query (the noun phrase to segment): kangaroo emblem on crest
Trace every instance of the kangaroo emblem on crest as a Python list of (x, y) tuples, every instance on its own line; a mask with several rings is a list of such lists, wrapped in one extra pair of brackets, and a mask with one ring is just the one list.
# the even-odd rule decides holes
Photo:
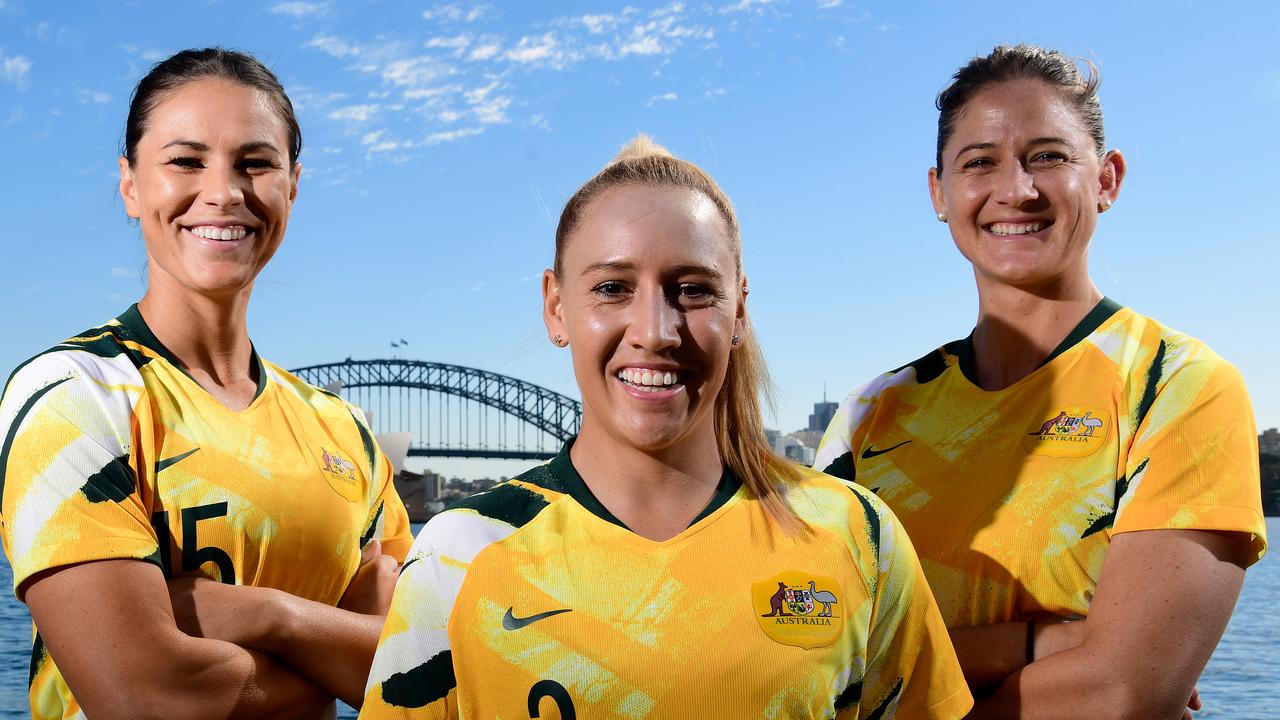
[(1055, 417), (1045, 422), (1037, 433), (1030, 433), (1033, 435), (1044, 435), (1048, 434), (1063, 420), (1067, 419), (1067, 415), (1065, 411), (1060, 411), (1060, 413)]
[(760, 616), (763, 617), (789, 616), (791, 614), (786, 612), (784, 604), (784, 595), (786, 588), (784, 583), (778, 581), (778, 589), (770, 598), (770, 605), (771, 609), (770, 613)]

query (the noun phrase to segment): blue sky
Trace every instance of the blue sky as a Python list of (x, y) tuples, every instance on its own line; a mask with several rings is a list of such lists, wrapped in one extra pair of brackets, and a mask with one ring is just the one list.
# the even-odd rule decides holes
[(112, 317), (142, 294), (143, 247), (116, 194), (116, 159), (130, 89), (152, 62), (184, 47), (220, 45), (250, 50), (276, 70), (298, 107), (305, 142), (301, 190), (285, 245), (259, 281), (249, 321), (259, 351), (285, 367), (390, 355), (461, 364), (509, 374), (576, 396), (568, 354), (547, 343), (540, 317), (538, 274), (550, 261), (555, 220), (569, 194), (639, 130), (710, 170), (741, 212), (752, 312), (779, 390), (778, 428), (799, 429), (824, 390), (833, 401), (871, 376), (967, 333), (977, 312), (970, 271), (931, 212), (925, 180), (934, 150), (935, 96), (958, 65), (1002, 42), (1032, 41), (1092, 59), (1103, 71), (1102, 97), (1110, 145), (1126, 152), (1130, 175), (1117, 205), (1102, 219), (1091, 250), (1094, 279), (1105, 294), (1207, 341), (1245, 373), (1261, 427), (1280, 426), (1279, 246), (1275, 216), (1280, 180), (1268, 164), (1280, 155), (1280, 55), (1274, 49), (1280, 6), (1262, 2), (893, 3), (828, 0), (718, 0), (714, 2), (426, 3), (332, 0), (325, 2), (47, 2), (0, 0), (0, 147), (8, 164), (0, 205), (9, 228), (0, 241), (0, 307), (6, 309), (0, 367), (8, 368), (63, 337)]

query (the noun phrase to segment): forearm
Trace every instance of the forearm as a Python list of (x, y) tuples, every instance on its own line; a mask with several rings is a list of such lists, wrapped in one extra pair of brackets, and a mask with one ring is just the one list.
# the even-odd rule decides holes
[(952, 628), (949, 634), (966, 681), (973, 693), (978, 693), (994, 689), (1025, 665), (1028, 624), (1021, 622), (1006, 622), (972, 627)]
[(281, 593), (278, 612), (280, 620), (273, 632), (262, 638), (260, 650), (269, 652), (352, 707), (359, 707), (365, 696), (365, 686), (383, 625), (383, 615), (364, 615)]
[(979, 720), (1017, 719), (1022, 720), (1073, 720), (1080, 717), (1149, 720), (1177, 719), (1183, 716), (1193, 688), (1169, 687), (1173, 680), (1161, 672), (1159, 667), (1140, 668), (1123, 661), (1123, 656), (1084, 644), (1074, 649), (1055, 654), (1028, 665), (1010, 677), (994, 692), (978, 700), (970, 717)]
[(1154, 530), (1119, 534), (1113, 539), (1086, 621), (1076, 624), (1085, 631), (1078, 646), (1037, 660), (1005, 681), (996, 692), (980, 700), (972, 717), (1047, 720), (1058, 718), (1138, 718), (1145, 720), (1185, 717), (1195, 684), (1227, 624), (1244, 575), (1243, 566), (1248, 544), (1242, 536), (1185, 530)]
[(78, 703), (91, 718), (245, 718), (316, 717), (333, 698), (271, 657), (250, 652), (229, 642), (189, 636), (176, 626), (163, 579), (157, 566), (132, 560), (107, 560), (62, 568), (33, 578), (24, 597), (50, 654)]
[[(99, 665), (100, 670), (92, 676), (66, 676), (69, 686), (88, 715), (95, 718), (317, 718), (332, 701), (332, 696), (271, 657), (223, 641), (182, 636), (169, 638), (151, 638), (151, 651), (146, 658), (117, 658), (117, 662)], [(51, 655), (58, 657), (57, 648), (50, 647)]]
[[(170, 684), (156, 695), (167, 695), (162, 705), (158, 703), (158, 717), (173, 718), (187, 717), (196, 718), (223, 717), (238, 718), (319, 718), (333, 702), (331, 694), (269, 655), (215, 640), (192, 638), (204, 650), (200, 653), (191, 653), (186, 658), (190, 671), (170, 673)], [(211, 709), (229, 702), (230, 706), (225, 712), (211, 713)]]
[(949, 633), (967, 683), (975, 696), (992, 692), (997, 689), (1010, 677), (1027, 666), (1029, 655), (1033, 662), (1057, 653), (1077, 647), (1083, 640), (1087, 625), (1085, 620), (1052, 619), (1047, 622), (1010, 622), (951, 629)]
[[(365, 614), (312, 601), (272, 588), (227, 585), (197, 578), (170, 581), (169, 587), (180, 627), (193, 636), (218, 639), (276, 657), (316, 685), (353, 706), (359, 706), (363, 698), (366, 680), (383, 622), (386, 604), (373, 603), (370, 607), (377, 611)], [(394, 587), (395, 560), (386, 556), (369, 566), (385, 565), (386, 587)]]

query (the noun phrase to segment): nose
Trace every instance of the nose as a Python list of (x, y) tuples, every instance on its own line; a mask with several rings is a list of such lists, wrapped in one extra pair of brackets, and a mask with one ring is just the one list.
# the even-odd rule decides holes
[(245, 192), (244, 186), (247, 181), (243, 172), (229, 163), (215, 163), (208, 164), (202, 175), (201, 190), (201, 200), (208, 205), (224, 208), (237, 206), (243, 204)]
[(1001, 203), (1013, 206), (1019, 206), (1038, 197), (1039, 193), (1035, 183), (1035, 178), (1022, 163), (1013, 162), (1004, 164), (1000, 171), (996, 193), (996, 199)]
[(672, 303), (661, 286), (642, 290), (631, 304), (631, 316), (628, 325), (627, 338), (631, 345), (656, 353), (678, 347), (681, 341), (680, 331), (684, 321), (682, 310)]

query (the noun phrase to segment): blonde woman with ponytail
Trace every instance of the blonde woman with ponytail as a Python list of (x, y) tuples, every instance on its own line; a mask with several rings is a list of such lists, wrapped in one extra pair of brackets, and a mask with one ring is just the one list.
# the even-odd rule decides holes
[(749, 321), (738, 222), (729, 199), (706, 173), (640, 135), (567, 201), (557, 230), (554, 266), (543, 277), (544, 317), (552, 344), (570, 351), (584, 407), (580, 433), (550, 462), (442, 512), (425, 526), (405, 561), (369, 680), (361, 718), (961, 718), (972, 702), (912, 547), (891, 513), (868, 490), (788, 463), (770, 451), (760, 409), (768, 390), (767, 372)]

